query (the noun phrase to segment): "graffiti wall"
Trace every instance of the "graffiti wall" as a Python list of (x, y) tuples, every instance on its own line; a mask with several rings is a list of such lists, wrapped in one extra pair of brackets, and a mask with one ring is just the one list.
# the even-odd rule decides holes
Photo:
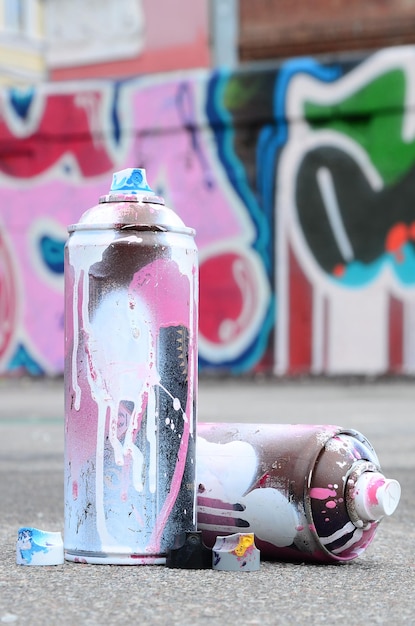
[(362, 59), (338, 59), (328, 64), (311, 58), (294, 59), (266, 69), (168, 74), (118, 81), (85, 81), (42, 84), (32, 90), (7, 90), (0, 94), (0, 375), (61, 375), (63, 371), (63, 251), (68, 225), (77, 222), (81, 214), (108, 192), (113, 172), (131, 166), (145, 167), (150, 184), (197, 234), (200, 262), (200, 308), (199, 351), (201, 371), (224, 371), (234, 374), (261, 372), (278, 374), (415, 374), (415, 47), (389, 48)]

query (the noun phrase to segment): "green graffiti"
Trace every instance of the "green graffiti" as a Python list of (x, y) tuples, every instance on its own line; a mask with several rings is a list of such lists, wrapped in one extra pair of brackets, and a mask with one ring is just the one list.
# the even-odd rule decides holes
[(228, 82), (224, 91), (224, 106), (229, 110), (241, 108), (247, 104), (256, 90), (255, 86), (248, 86), (238, 77), (231, 77)]
[(259, 74), (255, 76), (247, 75), (239, 75), (237, 74), (230, 77), (224, 90), (224, 96), (223, 103), (226, 109), (235, 113), (248, 108), (252, 109), (252, 113), (256, 113), (257, 100), (262, 99), (266, 100), (273, 95), (269, 87), (269, 79), (268, 75), (263, 75)]
[(405, 96), (406, 86), (405, 73), (400, 70), (394, 70), (379, 76), (354, 94), (341, 102), (327, 106), (307, 101), (304, 106), (305, 117), (312, 128), (316, 130), (324, 128), (333, 130), (346, 135), (362, 146), (387, 185), (395, 183), (410, 169), (414, 166), (415, 156), (415, 141), (407, 142), (403, 141), (403, 116), (415, 114), (405, 109)]

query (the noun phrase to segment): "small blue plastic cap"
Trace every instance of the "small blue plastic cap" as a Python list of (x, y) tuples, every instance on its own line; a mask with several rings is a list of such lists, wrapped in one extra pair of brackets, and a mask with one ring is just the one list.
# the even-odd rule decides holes
[(145, 192), (154, 194), (154, 191), (150, 187), (147, 182), (145, 169), (135, 168), (130, 168), (119, 171), (113, 174), (113, 178), (110, 192), (120, 192), (128, 194), (139, 194)]

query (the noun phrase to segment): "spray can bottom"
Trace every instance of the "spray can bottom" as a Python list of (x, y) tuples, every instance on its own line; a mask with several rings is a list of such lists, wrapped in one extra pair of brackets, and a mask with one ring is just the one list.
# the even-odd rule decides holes
[(126, 554), (119, 553), (117, 554), (110, 554), (96, 552), (80, 551), (71, 551), (65, 550), (64, 557), (66, 561), (78, 563), (112, 565), (165, 565), (166, 561), (166, 554), (155, 554), (147, 555), (130, 553)]

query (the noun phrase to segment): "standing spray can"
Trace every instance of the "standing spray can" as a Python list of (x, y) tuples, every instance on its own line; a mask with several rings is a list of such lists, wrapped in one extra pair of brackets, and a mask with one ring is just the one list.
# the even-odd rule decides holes
[(198, 528), (206, 545), (212, 547), (217, 537), (238, 532), (253, 532), (262, 558), (325, 563), (351, 560), (362, 554), (372, 540), (382, 517), (392, 514), (398, 504), (401, 492), (399, 482), (383, 477), (376, 453), (369, 441), (358, 431), (327, 425), (303, 425), (227, 424), (199, 423), (198, 428), (197, 451), (197, 514)]
[(84, 213), (78, 223), (69, 227), (69, 237), (65, 247), (65, 522), (64, 547), (66, 560), (92, 563), (129, 564), (163, 564), (177, 533), (196, 530), (195, 487), (195, 437), (197, 380), (198, 268), (194, 232), (148, 187), (144, 169), (127, 169), (114, 174), (110, 193), (99, 199), (99, 204)]

